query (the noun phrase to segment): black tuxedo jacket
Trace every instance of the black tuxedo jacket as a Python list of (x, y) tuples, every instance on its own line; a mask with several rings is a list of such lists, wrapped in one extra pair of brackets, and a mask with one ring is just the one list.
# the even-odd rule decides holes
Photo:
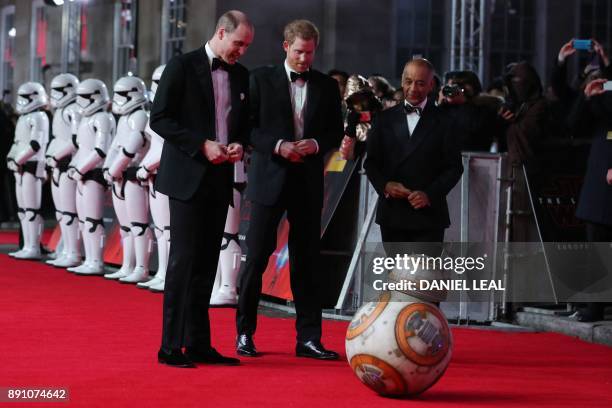
[[(578, 203), (576, 214), (578, 218), (594, 223), (612, 226), (612, 186), (608, 185), (606, 178), (608, 169), (612, 168), (612, 93), (608, 92), (601, 95), (595, 96), (588, 100), (582, 94), (577, 101), (573, 119), (583, 127), (575, 131), (592, 136), (592, 143), (588, 160), (587, 168)], [(583, 126), (588, 123), (588, 127)]]
[[(426, 106), (412, 135), (410, 135), (405, 112), (402, 104), (379, 113), (375, 120), (367, 141), (367, 155), (364, 165), (369, 179), (379, 195), (376, 222), (382, 226), (399, 229), (417, 230), (447, 228), (450, 224), (446, 196), (460, 178), (463, 170), (459, 145), (460, 139), (452, 130), (452, 121), (431, 103)], [(401, 182), (407, 189), (424, 191), (430, 197), (431, 207), (415, 210), (406, 199), (384, 198), (385, 184), (390, 181)]]
[(304, 139), (314, 138), (320, 147), (317, 154), (308, 156), (304, 159), (304, 163), (294, 164), (273, 153), (277, 143), (280, 139), (292, 141), (295, 135), (289, 83), (284, 65), (263, 67), (252, 71), (250, 81), (250, 98), (251, 124), (250, 143), (254, 149), (249, 168), (249, 181), (247, 187), (247, 199), (263, 205), (274, 205), (278, 204), (284, 184), (291, 169), (307, 171), (307, 183), (303, 186), (305, 198), (322, 207), (323, 202), (323, 160), (326, 153), (339, 145), (343, 135), (343, 126), (339, 91), (336, 80), (312, 69), (308, 84), (304, 120)]
[[(175, 199), (186, 200), (192, 198), (199, 186), (205, 173), (215, 166), (206, 159), (202, 152), (202, 146), (206, 139), (215, 140), (216, 134), (214, 92), (210, 67), (205, 48), (201, 48), (176, 57), (169, 61), (162, 75), (151, 112), (150, 125), (165, 141), (155, 184), (155, 189)], [(249, 77), (248, 70), (240, 64), (235, 64), (228, 69), (231, 94), (231, 107), (228, 126), (228, 143), (236, 142), (246, 145), (248, 138), (248, 89)], [(233, 167), (226, 162), (220, 166), (222, 176), (217, 179), (220, 186), (231, 185)], [(231, 187), (225, 192), (231, 200)]]

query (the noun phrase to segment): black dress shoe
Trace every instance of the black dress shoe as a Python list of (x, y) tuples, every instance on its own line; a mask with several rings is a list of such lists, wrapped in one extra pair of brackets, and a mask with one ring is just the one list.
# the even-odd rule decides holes
[(158, 362), (170, 366), (180, 368), (195, 368), (195, 364), (179, 350), (172, 350), (168, 351), (161, 348), (158, 352)]
[(192, 361), (198, 363), (212, 364), (221, 365), (229, 365), (234, 366), (240, 364), (240, 360), (236, 358), (228, 357), (223, 356), (215, 349), (211, 347), (207, 350), (200, 350), (188, 348), (186, 350), (186, 356)]
[(338, 353), (324, 348), (320, 341), (315, 341), (311, 340), (311, 341), (302, 342), (298, 342), (296, 346), (296, 356), (301, 357), (305, 357), (323, 360), (335, 360), (339, 358)]
[(569, 319), (580, 322), (594, 322), (598, 321), (603, 320), (603, 315), (594, 313), (590, 313), (589, 311), (577, 310), (577, 311), (572, 314), (573, 315), (568, 316)]
[(241, 334), (237, 336), (236, 345), (236, 351), (238, 355), (250, 357), (254, 357), (258, 355), (258, 354), (253, 341), (252, 336), (245, 334)]

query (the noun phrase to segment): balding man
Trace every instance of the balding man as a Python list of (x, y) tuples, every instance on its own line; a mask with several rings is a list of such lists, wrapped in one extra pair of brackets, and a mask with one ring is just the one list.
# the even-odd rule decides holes
[[(451, 122), (427, 97), (434, 87), (434, 68), (430, 62), (424, 59), (414, 59), (406, 64), (402, 76), (402, 86), (405, 98), (404, 102), (380, 113), (372, 128), (367, 141), (367, 158), (364, 165), (369, 179), (379, 195), (376, 222), (380, 225), (383, 243), (409, 242), (426, 244), (411, 248), (411, 252), (439, 256), (439, 244), (443, 241), (444, 231), (450, 224), (446, 196), (460, 178), (463, 170), (458, 142), (452, 133)], [(392, 245), (384, 245), (388, 252)], [(396, 247), (392, 252), (398, 252)]]
[(228, 206), (232, 198), (233, 163), (241, 159), (248, 136), (248, 113), (249, 71), (237, 62), (252, 42), (255, 30), (246, 15), (238, 11), (229, 11), (220, 17), (213, 37), (200, 49), (175, 57), (168, 62), (159, 84), (151, 114), (150, 127), (165, 140), (155, 185), (156, 189), (170, 197), (171, 246), (164, 293), (162, 342), (157, 358), (160, 363), (178, 367), (194, 367), (194, 363), (236, 365), (239, 360), (222, 356), (211, 345), (208, 306), (215, 277)]

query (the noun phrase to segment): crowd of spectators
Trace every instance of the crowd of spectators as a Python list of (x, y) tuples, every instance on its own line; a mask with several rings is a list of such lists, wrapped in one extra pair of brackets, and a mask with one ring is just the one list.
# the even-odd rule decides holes
[[(578, 142), (591, 144), (590, 153), (586, 163), (564, 163), (570, 168), (586, 168), (575, 216), (585, 224), (583, 239), (590, 242), (612, 242), (612, 130), (612, 92), (606, 92), (606, 82), (612, 79), (612, 69), (609, 58), (601, 44), (593, 39), (586, 48), (576, 46), (572, 39), (561, 47), (551, 72), (546, 73), (548, 85), (545, 91), (541, 77), (530, 62), (518, 61), (509, 65), (485, 87), (476, 73), (469, 71), (452, 71), (438, 77), (438, 83), (428, 98), (427, 104), (433, 104), (452, 118), (457, 140), (464, 151), (476, 152), (507, 153), (508, 167), (507, 179), (514, 180), (512, 214), (533, 214), (528, 191), (528, 180), (533, 190), (550, 172), (550, 159), (562, 145), (566, 154), (558, 157), (556, 165), (567, 159), (584, 161), (579, 154), (573, 159), (571, 150)], [(354, 159), (364, 154), (363, 145), (372, 122), (378, 112), (404, 102), (402, 87), (395, 88), (391, 81), (376, 73), (367, 78), (335, 70), (329, 73), (338, 80), (344, 103), (346, 133), (340, 152), (347, 158)], [(604, 303), (589, 303), (585, 305), (576, 305), (572, 318), (581, 321), (594, 321), (604, 318)], [(510, 239), (514, 241), (529, 241), (528, 218), (516, 217)], [(570, 78), (571, 65), (568, 61), (577, 55), (585, 62), (574, 78)], [(360, 78), (359, 87), (348, 87), (349, 78)]]

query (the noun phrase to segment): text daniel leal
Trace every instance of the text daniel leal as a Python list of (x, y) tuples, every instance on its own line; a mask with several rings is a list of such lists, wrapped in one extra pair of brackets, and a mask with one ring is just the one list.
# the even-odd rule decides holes
[(427, 290), (468, 291), (486, 291), (491, 290), (502, 291), (506, 291), (502, 280), (455, 280), (451, 279), (447, 280), (427, 280), (423, 279), (418, 281), (408, 280), (402, 280), (395, 282), (385, 282), (382, 280), (375, 280), (373, 283), (373, 288), (380, 291), (393, 290), (397, 290), (401, 291), (408, 290), (418, 290), (423, 291)]

